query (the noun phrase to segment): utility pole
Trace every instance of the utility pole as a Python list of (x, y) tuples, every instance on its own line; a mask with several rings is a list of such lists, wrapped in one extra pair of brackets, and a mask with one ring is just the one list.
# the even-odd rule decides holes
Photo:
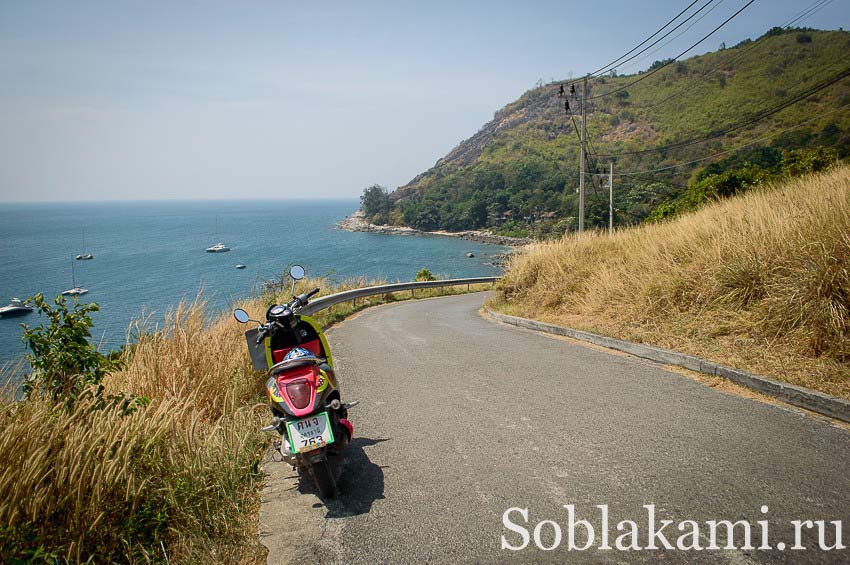
[(613, 235), (613, 213), (614, 209), (613, 204), (613, 161), (610, 161), (609, 164), (609, 235)]
[(585, 187), (585, 173), (586, 151), (586, 138), (587, 140), (586, 130), (587, 114), (586, 103), (588, 95), (588, 80), (586, 75), (583, 80), (583, 89), (581, 103), (582, 125), (581, 131), (580, 168), (579, 205), (579, 223), (578, 230), (580, 234), (584, 232)]

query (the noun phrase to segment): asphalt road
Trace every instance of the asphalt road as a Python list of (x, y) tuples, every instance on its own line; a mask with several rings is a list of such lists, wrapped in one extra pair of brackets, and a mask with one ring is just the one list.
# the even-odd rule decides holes
[[(261, 537), (270, 548), (269, 562), (407, 563), (414, 562), (758, 562), (850, 562), (850, 549), (827, 551), (818, 550), (817, 526), (801, 529), (801, 549), (793, 550), (795, 535), (791, 520), (825, 520), (825, 542), (833, 546), (835, 534), (831, 521), (842, 520), (844, 545), (850, 544), (850, 432), (796, 410), (721, 392), (650, 362), (496, 323), (478, 313), (485, 295), (475, 294), (403, 303), (370, 309), (330, 330), (329, 337), (346, 400), (362, 401), (351, 413), (356, 433), (339, 499), (324, 502), (283, 463), (265, 465), (270, 474), (261, 514)], [(754, 549), (620, 551), (614, 541), (633, 527), (620, 521), (633, 520), (637, 539), (623, 537), (621, 545), (649, 546), (648, 510), (643, 505), (653, 505), (657, 529), (665, 519), (674, 521), (661, 532), (673, 546), (685, 532), (684, 546), (710, 546), (710, 520), (748, 521)], [(502, 537), (513, 546), (523, 545), (522, 535), (503, 526), (503, 513), (513, 507), (528, 509), (528, 523), (515, 511), (510, 520), (530, 532), (543, 519), (557, 523), (563, 538), (551, 552), (538, 549), (532, 536), (525, 550), (501, 549)], [(565, 504), (594, 527), (595, 541), (586, 551), (568, 550), (568, 515)], [(608, 505), (609, 550), (599, 549), (603, 519), (598, 505)], [(555, 545), (555, 525), (546, 522), (538, 529), (543, 546)], [(742, 524), (734, 531), (734, 546), (745, 546)], [(588, 543), (584, 527), (576, 526), (576, 545)], [(717, 546), (726, 546), (726, 527), (718, 527)], [(766, 528), (770, 550), (759, 549)]]

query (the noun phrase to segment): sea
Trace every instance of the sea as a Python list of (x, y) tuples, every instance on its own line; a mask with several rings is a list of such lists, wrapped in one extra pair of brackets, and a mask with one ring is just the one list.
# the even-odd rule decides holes
[[(14, 296), (22, 299), (41, 293), (49, 300), (76, 285), (90, 290), (78, 300), (97, 303), (101, 309), (93, 315), (92, 341), (105, 353), (125, 345), (132, 322), (145, 318), (155, 326), (181, 300), (192, 301), (200, 292), (212, 314), (230, 309), (235, 301), (259, 293), (266, 281), (279, 280), (292, 264), (304, 265), (308, 276), (325, 277), (338, 281), (358, 276), (392, 282), (412, 280), (420, 269), (427, 268), (440, 278), (491, 276), (501, 272), (491, 264), (504, 247), (439, 236), (403, 236), (341, 231), (335, 225), (358, 207), (357, 200), (315, 201), (202, 201), (0, 204), (0, 306)], [(0, 318), (0, 365), (19, 362), (25, 353), (21, 324), (38, 325), (45, 320), (35, 312), (21, 317)], [(218, 242), (224, 242), (232, 251), (223, 253), (207, 253), (204, 249)], [(81, 252), (94, 254), (91, 261), (74, 260)]]

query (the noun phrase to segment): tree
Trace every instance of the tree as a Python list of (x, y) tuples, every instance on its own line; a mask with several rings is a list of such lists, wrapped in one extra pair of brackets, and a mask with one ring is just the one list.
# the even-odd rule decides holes
[(361, 203), (361, 208), (368, 219), (373, 220), (377, 223), (386, 223), (390, 209), (389, 191), (385, 187), (375, 184), (364, 189), (363, 194), (360, 199)]

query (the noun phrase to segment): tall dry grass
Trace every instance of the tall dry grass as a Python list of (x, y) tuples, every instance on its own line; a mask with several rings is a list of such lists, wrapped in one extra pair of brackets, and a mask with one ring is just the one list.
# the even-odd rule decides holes
[(844, 165), (820, 175), (802, 177), (712, 204), (697, 212), (669, 222), (621, 230), (612, 236), (594, 233), (531, 246), (513, 259), (493, 305), (506, 311), (692, 353), (850, 399), (850, 170)]
[[(21, 560), (119, 562), (265, 562), (257, 537), (259, 465), (267, 439), (258, 431), (268, 418), (262, 376), (253, 371), (243, 338), (245, 328), (225, 313), (208, 321), (204, 301), (198, 300), (170, 311), (156, 330), (148, 319), (132, 327), (133, 343), (122, 356), (123, 367), (105, 377), (105, 394), (129, 394), (151, 400), (130, 415), (122, 415), (118, 407), (101, 411), (92, 398), (79, 400), (71, 411), (44, 398), (15, 401), (7, 395), (0, 406), (0, 561)], [(409, 292), (338, 305), (315, 316), (324, 327), (368, 305), (409, 298)], [(264, 295), (239, 304), (259, 319), (271, 303), (289, 300), (289, 285), (270, 287)], [(334, 285), (320, 278), (300, 282), (299, 292), (319, 286), (323, 294), (381, 283), (360, 278)], [(418, 291), (418, 297), (442, 294), (438, 290)]]
[(165, 329), (151, 333), (140, 332), (138, 342), (124, 354), (124, 368), (105, 377), (106, 393), (124, 392), (151, 400), (130, 415), (122, 415), (118, 407), (101, 411), (92, 398), (79, 400), (72, 410), (37, 396), (21, 402), (6, 400), (0, 407), (0, 549), (6, 558), (108, 562), (189, 561), (248, 562), (261, 560), (254, 519), (257, 503), (256, 489), (264, 439), (258, 431), (261, 421), (257, 380), (242, 349), (240, 327), (223, 318), (207, 325), (202, 302), (180, 305), (166, 316)]

